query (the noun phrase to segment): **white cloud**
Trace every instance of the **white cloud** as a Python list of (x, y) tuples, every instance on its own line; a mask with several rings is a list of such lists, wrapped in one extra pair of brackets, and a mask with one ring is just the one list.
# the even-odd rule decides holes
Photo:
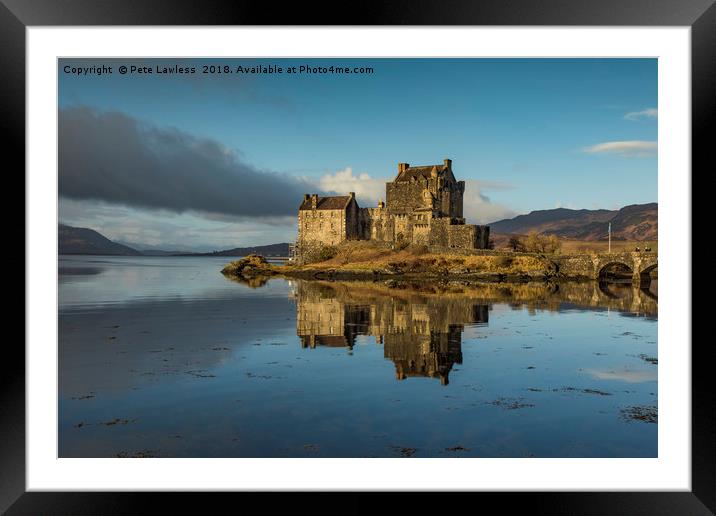
[(345, 195), (349, 192), (355, 192), (357, 198), (360, 204), (364, 207), (375, 206), (379, 199), (385, 200), (385, 183), (391, 179), (385, 178), (373, 178), (367, 173), (354, 174), (351, 167), (348, 167), (343, 170), (331, 174), (327, 174), (321, 177), (317, 186), (323, 191), (340, 195)]
[(627, 141), (615, 141), (599, 143), (582, 149), (582, 151), (591, 154), (614, 154), (626, 157), (648, 157), (656, 155), (658, 146), (656, 141), (629, 140)]
[(630, 112), (625, 114), (623, 119), (635, 121), (643, 119), (658, 119), (658, 112), (657, 108), (648, 108), (640, 111)]
[(464, 216), (468, 223), (486, 224), (495, 221), (514, 217), (518, 213), (514, 210), (501, 204), (493, 202), (484, 192), (491, 189), (498, 190), (511, 189), (513, 186), (503, 183), (487, 181), (473, 180), (466, 180), (466, 185), (463, 203)]

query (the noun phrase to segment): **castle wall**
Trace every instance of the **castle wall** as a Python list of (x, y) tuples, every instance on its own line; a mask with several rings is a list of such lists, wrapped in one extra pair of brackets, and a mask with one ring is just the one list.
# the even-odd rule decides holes
[(448, 247), (454, 248), (471, 249), (475, 248), (478, 241), (479, 231), (476, 225), (454, 225), (448, 227)]
[(475, 227), (479, 228), (479, 234), (476, 243), (476, 249), (488, 249), (490, 229), (489, 225), (479, 225)]
[(429, 188), (429, 181), (422, 179), (405, 182), (390, 182), (386, 184), (386, 199), (389, 212), (393, 214), (410, 214), (415, 210), (426, 206), (424, 195), (425, 190)]
[(346, 208), (338, 209), (307, 209), (299, 210), (298, 217), (298, 242), (302, 247), (307, 248), (313, 246), (329, 246), (336, 245), (345, 240), (353, 240), (366, 238), (361, 211), (355, 199), (351, 199)]
[(360, 209), (355, 199), (351, 199), (346, 209), (344, 220), (346, 238), (350, 240), (355, 240), (363, 238), (364, 232), (365, 232), (360, 214)]
[(413, 244), (418, 245), (430, 245), (430, 225), (426, 222), (427, 223), (414, 224), (412, 232), (412, 240)]
[(440, 199), (440, 213), (447, 216), (452, 217), (451, 213), (454, 211), (451, 202), (452, 193), (449, 188), (444, 190), (439, 193)]
[(409, 215), (391, 215), (394, 228), (394, 236), (393, 241), (397, 242), (402, 241), (412, 242), (412, 225)]
[(447, 246), (451, 248), (466, 249), (483, 249), (487, 248), (489, 237), (489, 226), (477, 225), (458, 224), (447, 226), (448, 234), (448, 239)]
[(444, 218), (439, 218), (431, 220), (429, 240), (429, 245), (433, 246), (448, 247), (449, 245), (449, 237), (448, 230), (450, 223), (450, 219)]
[(394, 237), (394, 228), (393, 219), (386, 213), (385, 208), (360, 208), (360, 223), (362, 230), (362, 239), (380, 241), (393, 241)]
[(452, 201), (449, 213), (451, 217), (456, 218), (463, 218), (463, 202), (465, 187), (465, 181), (458, 181), (456, 186), (451, 193), (451, 197)]
[(346, 212), (343, 210), (300, 210), (298, 218), (299, 230), (299, 242), (309, 243), (314, 242), (326, 245), (336, 245), (347, 238), (346, 218)]

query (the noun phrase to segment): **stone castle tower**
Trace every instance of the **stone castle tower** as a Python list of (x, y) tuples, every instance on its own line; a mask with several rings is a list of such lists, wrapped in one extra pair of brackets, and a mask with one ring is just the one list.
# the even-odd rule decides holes
[(418, 244), (439, 247), (469, 249), (486, 249), (489, 238), (489, 227), (465, 224), (463, 209), (464, 181), (457, 181), (453, 173), (451, 159), (445, 159), (442, 165), (412, 166), (407, 163), (399, 163), (397, 175), (393, 181), (386, 183), (386, 202), (379, 202), (375, 208), (360, 208), (353, 192), (345, 196), (322, 197), (315, 194), (305, 194), (298, 215), (298, 250), (318, 245), (335, 245), (345, 240), (372, 240), (384, 242)]

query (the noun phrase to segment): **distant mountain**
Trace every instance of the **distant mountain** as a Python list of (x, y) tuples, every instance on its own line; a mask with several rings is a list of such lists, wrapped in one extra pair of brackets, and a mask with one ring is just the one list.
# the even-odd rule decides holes
[(111, 255), (141, 255), (142, 253), (128, 246), (113, 242), (94, 230), (86, 228), (78, 228), (60, 224), (58, 228), (58, 250), (59, 254)]
[(174, 256), (178, 255), (185, 254), (180, 251), (154, 250), (156, 249), (143, 249), (139, 250), (142, 255), (147, 256)]
[(142, 244), (129, 245), (110, 240), (93, 229), (72, 227), (59, 223), (58, 230), (58, 242), (59, 254), (111, 255), (156, 256), (245, 256), (249, 254), (258, 254), (268, 257), (285, 257), (289, 255), (289, 243), (282, 243), (249, 247), (239, 247), (226, 250), (202, 253), (183, 250), (165, 250), (157, 246), (149, 246), (143, 249), (135, 249)]
[(180, 244), (171, 244), (153, 245), (122, 240), (117, 240), (116, 242), (135, 249), (139, 251), (144, 255), (149, 256), (167, 256), (181, 254), (206, 253), (212, 248), (205, 246), (188, 246)]
[(220, 251), (216, 251), (209, 253), (192, 253), (193, 255), (210, 256), (245, 256), (251, 254), (258, 254), (267, 257), (285, 257), (289, 256), (289, 243), (279, 243), (269, 245), (249, 247), (241, 247)]
[(608, 223), (611, 222), (612, 238), (618, 240), (656, 240), (658, 236), (658, 203), (625, 206), (619, 210), (574, 210), (563, 208), (535, 211), (509, 219), (502, 220), (489, 224), (491, 233), (500, 234), (526, 234), (532, 231), (570, 239), (592, 241), (607, 239)]

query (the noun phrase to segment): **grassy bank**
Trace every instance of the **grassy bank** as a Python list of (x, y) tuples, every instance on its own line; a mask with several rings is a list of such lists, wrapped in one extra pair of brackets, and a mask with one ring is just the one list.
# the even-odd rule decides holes
[(328, 275), (334, 277), (403, 277), (424, 278), (450, 276), (459, 276), (490, 280), (521, 279), (534, 279), (548, 277), (554, 274), (554, 265), (547, 257), (522, 253), (504, 253), (493, 251), (485, 251), (479, 254), (469, 254), (456, 250), (431, 251), (426, 246), (410, 246), (398, 250), (373, 242), (358, 241), (343, 243), (331, 249), (328, 259), (300, 265), (273, 266), (275, 272), (283, 275), (305, 277), (322, 277)]
[[(590, 241), (570, 240), (566, 239), (560, 241), (561, 245), (560, 253), (565, 254), (600, 254), (608, 252), (609, 246), (608, 241)], [(648, 247), (655, 253), (658, 253), (658, 241), (620, 241), (612, 240), (611, 247), (612, 253), (633, 252), (637, 247), (643, 250)]]

